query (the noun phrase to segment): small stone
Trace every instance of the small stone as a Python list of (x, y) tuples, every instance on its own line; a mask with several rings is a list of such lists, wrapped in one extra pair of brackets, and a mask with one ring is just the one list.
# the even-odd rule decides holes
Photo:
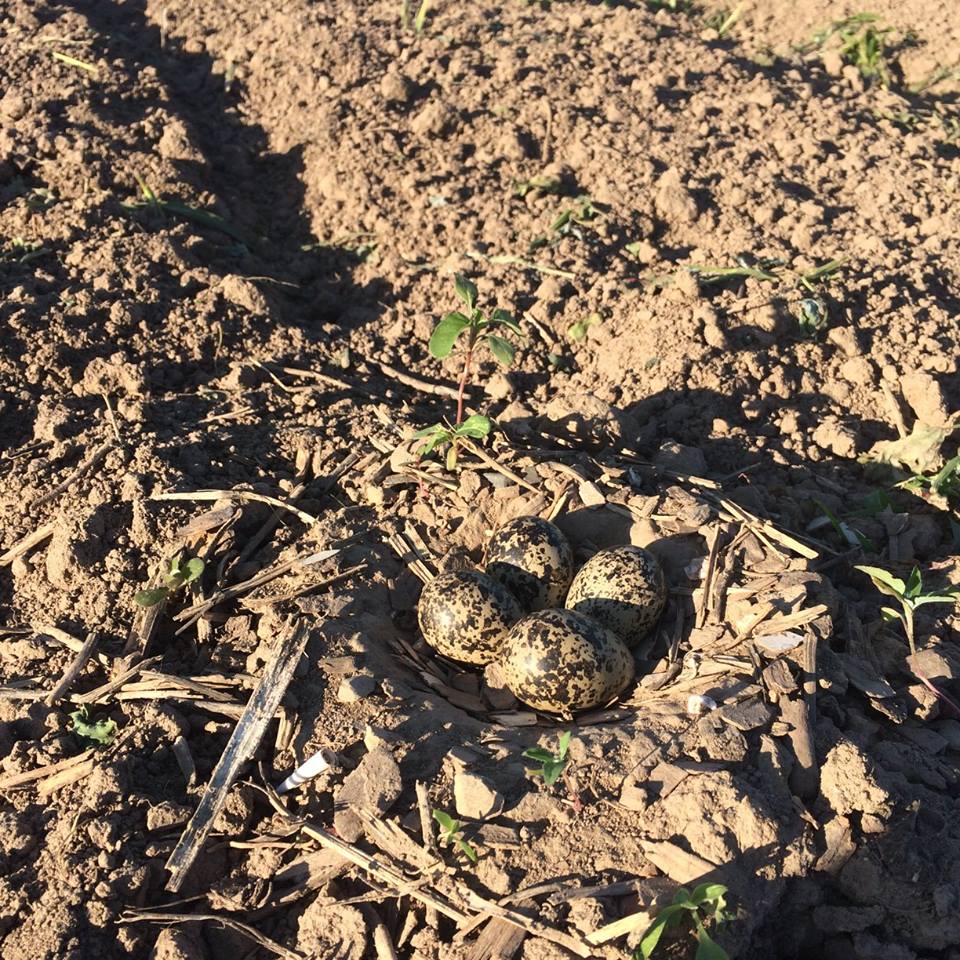
[(646, 787), (633, 780), (627, 780), (622, 787), (619, 801), (622, 806), (631, 811), (640, 812), (644, 811), (649, 805), (651, 801), (649, 793)]
[(473, 819), (482, 819), (499, 815), (504, 808), (504, 798), (490, 783), (486, 778), (474, 773), (462, 772), (454, 776), (454, 790), (455, 808), (459, 815)]
[(904, 396), (920, 422), (930, 426), (943, 427), (949, 422), (949, 410), (943, 388), (932, 375), (923, 371), (914, 371), (902, 377), (900, 384)]
[(756, 698), (745, 702), (723, 707), (718, 714), (727, 722), (739, 730), (744, 732), (756, 729), (769, 723), (772, 717), (772, 709), (760, 699)]
[(364, 731), (364, 745), (368, 752), (372, 752), (379, 748), (389, 749), (390, 747), (398, 742), (399, 738), (396, 734), (384, 728), (367, 724)]
[(856, 455), (858, 447), (858, 438), (855, 432), (845, 425), (835, 422), (828, 421), (820, 424), (813, 433), (813, 442), (819, 447), (843, 458), (852, 458)]
[(662, 444), (654, 458), (654, 463), (658, 466), (679, 473), (702, 476), (707, 472), (707, 464), (703, 453), (699, 448), (687, 446), (671, 441), (667, 441)]
[(450, 749), (446, 754), (445, 761), (449, 765), (455, 776), (467, 770), (474, 765), (481, 759), (480, 754), (465, 745), (457, 745)]
[(358, 675), (353, 677), (343, 679), (338, 687), (337, 698), (341, 703), (352, 703), (357, 702), (369, 696), (376, 690), (377, 682), (372, 676)]
[(391, 70), (383, 75), (380, 85), (380, 93), (385, 101), (404, 104), (410, 100), (412, 91), (412, 85), (409, 79), (401, 73)]
[(192, 809), (188, 806), (168, 801), (164, 801), (147, 809), (146, 818), (146, 829), (151, 832), (186, 823), (192, 814)]
[(336, 794), (335, 801), (341, 807), (334, 816), (334, 824), (339, 836), (348, 842), (355, 842), (363, 831), (362, 823), (352, 809), (361, 809), (379, 816), (386, 812), (402, 793), (402, 780), (399, 768), (393, 756), (384, 748), (377, 748), (366, 755), (354, 771), (346, 777)]
[(596, 485), (589, 481), (584, 481), (579, 486), (578, 490), (581, 501), (585, 507), (589, 507), (600, 506), (606, 503), (606, 498)]
[(487, 381), (484, 389), (488, 396), (493, 400), (503, 400), (516, 394), (516, 388), (508, 375), (499, 372), (493, 374)]

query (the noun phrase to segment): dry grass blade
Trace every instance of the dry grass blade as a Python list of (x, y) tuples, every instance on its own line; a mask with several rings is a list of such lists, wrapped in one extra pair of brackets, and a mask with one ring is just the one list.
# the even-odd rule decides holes
[(174, 892), (178, 890), (198, 854), (215, 818), (226, 801), (228, 791), (239, 774), (241, 766), (252, 756), (277, 708), (305, 648), (308, 632), (304, 624), (295, 618), (288, 622), (278, 641), (274, 660), (266, 669), (244, 710), (216, 767), (195, 812), (166, 863), (170, 876), (166, 889)]
[(122, 914), (119, 919), (123, 923), (146, 922), (169, 924), (176, 924), (194, 922), (213, 922), (229, 929), (254, 942), (284, 960), (308, 960), (302, 953), (284, 947), (249, 925), (222, 914), (184, 914), (152, 912), (130, 909)]
[(53, 521), (43, 525), (23, 538), (0, 555), (0, 566), (8, 565), (18, 558), (24, 555), (52, 536), (56, 525)]
[(81, 648), (74, 659), (68, 666), (54, 688), (47, 697), (45, 703), (51, 707), (65, 695), (76, 680), (92, 655), (99, 640), (99, 635), (97, 631), (91, 631), (87, 636)]
[(508, 479), (531, 492), (542, 496), (542, 491), (529, 483), (523, 478), (491, 456), (471, 441), (462, 437), (459, 442), (462, 448), (476, 457), (488, 466), (500, 473)]
[(311, 526), (319, 522), (317, 518), (303, 511), (286, 501), (273, 497), (248, 491), (228, 490), (201, 490), (189, 492), (175, 492), (156, 494), (150, 499), (157, 501), (201, 501), (226, 499), (232, 500), (261, 502), (293, 514), (304, 523)]
[(30, 502), (29, 508), (33, 509), (46, 503), (56, 498), (70, 487), (98, 464), (115, 445), (112, 439), (101, 444), (90, 453), (66, 479), (44, 494)]
[(38, 768), (34, 770), (12, 774), (0, 778), (0, 791), (22, 787), (35, 781), (40, 780), (86, 762), (93, 755), (94, 751), (92, 748), (77, 756)]

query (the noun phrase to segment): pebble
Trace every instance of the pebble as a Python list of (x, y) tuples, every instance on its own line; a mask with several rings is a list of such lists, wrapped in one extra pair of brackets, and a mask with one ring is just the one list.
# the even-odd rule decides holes
[[(334, 799), (339, 807), (363, 809), (378, 816), (387, 811), (400, 795), (403, 786), (399, 768), (391, 754), (384, 748), (377, 748), (366, 755), (354, 771), (345, 778)], [(334, 825), (339, 836), (349, 843), (355, 842), (363, 832), (362, 823), (352, 809), (339, 809), (334, 818)]]
[(504, 806), (504, 798), (491, 784), (486, 778), (474, 773), (462, 772), (454, 776), (454, 797), (456, 810), (459, 815), (473, 819), (483, 819), (501, 814)]
[(945, 426), (949, 420), (949, 411), (943, 388), (933, 376), (923, 371), (915, 371), (905, 375), (899, 382), (904, 396), (920, 422), (932, 426)]
[(619, 801), (622, 806), (631, 811), (641, 812), (645, 810), (650, 803), (650, 799), (646, 787), (632, 780), (627, 780), (622, 787)]
[(342, 703), (353, 703), (364, 699), (369, 696), (376, 690), (377, 682), (372, 676), (358, 675), (353, 677), (342, 679), (337, 692), (337, 699)]

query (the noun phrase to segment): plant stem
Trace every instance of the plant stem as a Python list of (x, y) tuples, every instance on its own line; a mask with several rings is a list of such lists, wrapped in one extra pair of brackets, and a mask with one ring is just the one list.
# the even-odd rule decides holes
[(904, 608), (903, 620), (906, 634), (911, 653), (916, 654), (914, 631), (913, 610), (905, 605)]
[(463, 419), (464, 397), (469, 375), (476, 338), (476, 331), (472, 328), (470, 331), (469, 339), (462, 373), (459, 384), (457, 403), (457, 416), (455, 425), (459, 425)]

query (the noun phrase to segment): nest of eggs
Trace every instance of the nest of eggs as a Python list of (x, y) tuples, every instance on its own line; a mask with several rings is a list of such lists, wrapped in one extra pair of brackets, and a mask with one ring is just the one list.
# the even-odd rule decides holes
[(496, 663), (507, 687), (517, 700), (535, 710), (568, 716), (614, 702), (632, 682), (636, 668), (631, 649), (651, 632), (666, 605), (667, 585), (657, 558), (641, 547), (623, 546), (600, 551), (575, 571), (573, 548), (559, 528), (546, 520), (530, 516), (513, 520), (495, 532), (488, 545), (482, 570), (460, 570), (441, 574), (424, 586), (418, 606), (418, 619), (424, 642), (444, 658), (477, 668)]

